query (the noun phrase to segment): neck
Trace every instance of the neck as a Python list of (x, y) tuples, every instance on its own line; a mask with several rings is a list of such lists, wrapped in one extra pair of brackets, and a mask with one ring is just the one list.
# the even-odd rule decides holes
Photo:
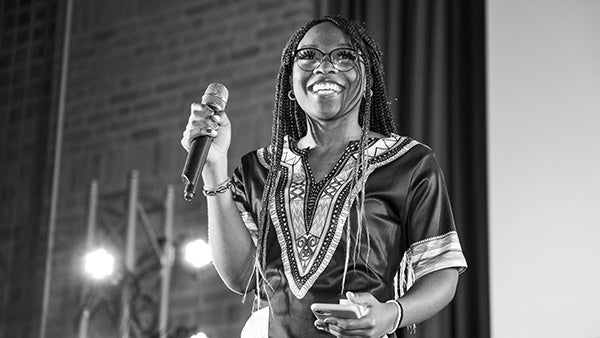
[(317, 121), (307, 118), (307, 134), (301, 138), (298, 143), (298, 148), (316, 148), (321, 146), (330, 147), (339, 145), (344, 147), (351, 141), (360, 139), (362, 130), (357, 121), (353, 118), (354, 122), (345, 119), (333, 121)]

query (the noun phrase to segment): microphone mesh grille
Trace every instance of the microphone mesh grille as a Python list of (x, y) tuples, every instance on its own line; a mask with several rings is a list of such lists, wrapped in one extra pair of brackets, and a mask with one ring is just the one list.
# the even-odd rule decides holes
[(223, 84), (217, 83), (212, 83), (208, 85), (202, 98), (202, 103), (212, 106), (220, 110), (224, 110), (228, 99), (229, 93), (227, 89)]

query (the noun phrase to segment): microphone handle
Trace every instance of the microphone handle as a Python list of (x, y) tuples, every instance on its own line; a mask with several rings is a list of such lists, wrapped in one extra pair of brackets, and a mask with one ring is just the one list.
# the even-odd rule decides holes
[(190, 150), (187, 156), (182, 175), (182, 180), (185, 185), (184, 190), (184, 199), (187, 201), (191, 201), (194, 196), (196, 187), (207, 157), (212, 142), (212, 138), (208, 136), (200, 136), (195, 138), (191, 141)]

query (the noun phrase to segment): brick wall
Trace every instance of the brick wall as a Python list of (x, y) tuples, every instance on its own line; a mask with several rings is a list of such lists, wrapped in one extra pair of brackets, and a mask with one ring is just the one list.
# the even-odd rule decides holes
[(53, 88), (55, 83), (57, 53), (61, 49), (56, 47), (56, 32), (60, 30), (60, 12), (57, 8), (57, 1), (26, 1), (9, 0), (0, 2), (0, 305), (0, 337), (37, 337), (44, 271), (49, 185), (52, 164), (53, 132), (55, 116)]
[[(314, 0), (239, 0), (152, 1), (91, 0), (75, 2), (63, 154), (55, 253), (53, 268), (48, 337), (75, 337), (82, 281), (80, 263), (85, 233), (86, 199), (90, 180), (98, 178), (101, 195), (126, 188), (128, 173), (133, 169), (139, 170), (143, 197), (162, 198), (167, 184), (176, 186), (175, 236), (178, 241), (193, 235), (206, 236), (206, 218), (203, 198), (199, 196), (191, 203), (183, 201), (180, 176), (185, 154), (179, 143), (191, 101), (199, 100), (209, 82), (223, 82), (231, 92), (227, 110), (233, 122), (234, 136), (230, 153), (231, 171), (241, 155), (266, 143), (269, 138), (275, 83), (281, 50), (292, 31), (314, 15)], [(225, 288), (212, 266), (194, 274), (178, 264), (174, 270), (172, 286), (170, 328), (198, 326), (212, 337), (236, 337), (249, 313), (249, 304), (241, 305), (241, 297)], [(93, 322), (91, 334), (108, 335), (111, 315), (104, 309)], [(122, 237), (124, 231), (115, 224), (116, 237)]]

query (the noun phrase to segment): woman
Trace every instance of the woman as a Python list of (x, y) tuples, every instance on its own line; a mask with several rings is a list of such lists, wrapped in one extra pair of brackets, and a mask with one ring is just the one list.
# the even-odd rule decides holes
[[(215, 267), (229, 288), (242, 294), (254, 288), (261, 311), (255, 312), (249, 323), (268, 319), (268, 337), (317, 337), (336, 336), (370, 337), (395, 336), (396, 329), (426, 320), (446, 306), (454, 296), (459, 272), (467, 268), (456, 232), (443, 177), (434, 155), (429, 148), (409, 138), (396, 135), (387, 101), (381, 61), (381, 52), (362, 24), (339, 17), (326, 17), (307, 23), (292, 36), (283, 52), (277, 82), (271, 145), (252, 152), (243, 157), (232, 178), (228, 178), (227, 153), (231, 137), (230, 121), (224, 112), (214, 112), (202, 104), (193, 104), (182, 142), (188, 150), (190, 140), (203, 134), (214, 138), (203, 172), (208, 209), (209, 233)], [(362, 306), (366, 313), (359, 319), (334, 318), (316, 319), (309, 306), (314, 303), (336, 303), (347, 297), (346, 301)]]

